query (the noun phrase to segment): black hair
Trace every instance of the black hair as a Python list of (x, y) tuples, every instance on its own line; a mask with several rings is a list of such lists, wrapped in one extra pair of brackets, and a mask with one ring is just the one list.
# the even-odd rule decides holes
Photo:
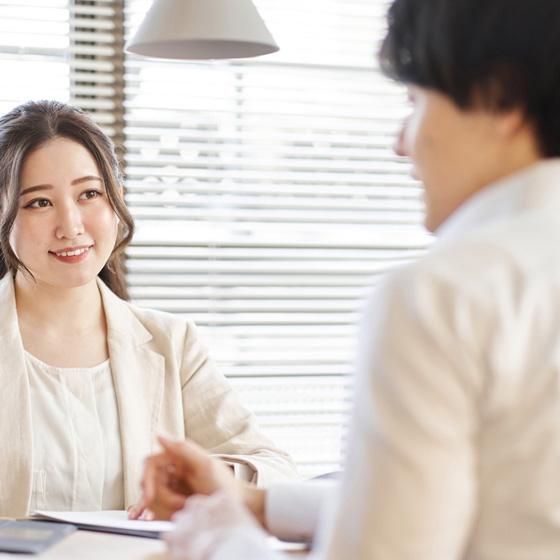
[(399, 81), (437, 90), (448, 96), (462, 109), (478, 107), (496, 111), (505, 111), (517, 108), (523, 110), (526, 118), (533, 126), (543, 155), (547, 157), (560, 157), (560, 0), (395, 0), (388, 11), (388, 31), (380, 50), (380, 66), (386, 75)]

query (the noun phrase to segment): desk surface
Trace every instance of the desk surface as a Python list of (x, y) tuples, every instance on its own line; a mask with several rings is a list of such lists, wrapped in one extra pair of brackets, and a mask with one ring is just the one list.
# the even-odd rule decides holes
[[(55, 544), (39, 555), (28, 555), (0, 553), (0, 560), (26, 557), (41, 560), (169, 560), (165, 542), (157, 539), (129, 536), (83, 530), (79, 530)], [(291, 556), (304, 559), (307, 553), (300, 551), (289, 551)]]
[[(121, 535), (99, 532), (78, 530), (69, 536), (56, 543), (40, 554), (31, 556), (29, 558), (44, 560), (163, 560), (168, 560), (165, 542), (156, 539)], [(13, 559), (17, 558), (21, 559), (23, 555), (0, 553), (0, 559), (8, 558)]]

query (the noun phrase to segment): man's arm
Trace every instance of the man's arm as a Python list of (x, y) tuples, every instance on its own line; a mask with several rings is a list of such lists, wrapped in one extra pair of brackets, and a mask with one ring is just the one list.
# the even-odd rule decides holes
[(211, 457), (204, 449), (191, 440), (175, 441), (159, 436), (159, 441), (163, 449), (161, 453), (151, 456), (146, 459), (143, 477), (141, 482), (142, 494), (137, 503), (129, 509), (129, 518), (137, 519), (145, 509), (151, 510), (157, 519), (170, 519), (173, 514), (184, 507), (187, 497), (193, 494), (209, 495), (216, 492), (224, 492), (234, 496), (243, 502), (260, 522), (264, 523), (265, 499), (264, 491), (236, 479), (231, 468), (222, 461)]
[(129, 512), (129, 518), (137, 518), (145, 508), (150, 509), (159, 519), (169, 519), (176, 512), (184, 507), (187, 497), (193, 494), (211, 494), (218, 492), (230, 494), (243, 503), (259, 522), (262, 527), (281, 539), (292, 541), (310, 542), (313, 537), (323, 502), (334, 486), (333, 481), (287, 482), (274, 483), (266, 491), (240, 481), (234, 477), (231, 470), (222, 462), (212, 457), (198, 445), (190, 440), (174, 441), (161, 437), (162, 453), (149, 457), (146, 461), (142, 485), (143, 492), (140, 500)]

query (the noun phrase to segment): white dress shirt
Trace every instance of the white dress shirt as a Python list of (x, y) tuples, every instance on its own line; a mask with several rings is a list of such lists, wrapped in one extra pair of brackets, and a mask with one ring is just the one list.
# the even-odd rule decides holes
[(26, 352), (25, 357), (30, 386), (32, 418), (33, 448), (33, 477), (30, 509), (54, 510), (58, 511), (124, 509), (123, 464), (117, 405), (109, 360), (90, 368), (62, 368), (48, 365)]
[[(394, 273), (377, 292), (365, 311), (357, 369), (357, 382), (345, 472), (337, 498), (324, 508), (313, 557), (323, 560), (551, 560), (560, 559), (560, 160), (551, 158), (477, 192), (438, 230), (439, 241), (427, 257)], [(214, 550), (216, 559), (227, 550), (237, 550), (230, 560), (245, 559), (234, 533)], [(267, 521), (273, 528), (283, 516), (281, 499), (267, 505)], [(261, 539), (257, 556), (253, 537), (251, 559), (267, 558), (266, 542)], [(248, 541), (248, 534), (240, 532), (239, 541)]]

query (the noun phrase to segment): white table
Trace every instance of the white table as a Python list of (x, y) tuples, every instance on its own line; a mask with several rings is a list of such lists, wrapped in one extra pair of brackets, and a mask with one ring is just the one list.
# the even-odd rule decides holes
[[(169, 560), (165, 542), (157, 539), (122, 535), (92, 531), (78, 530), (69, 536), (56, 543), (39, 555), (28, 555), (0, 553), (0, 560), (30, 559), (49, 560)], [(288, 552), (296, 557), (306, 557), (306, 551), (294, 550), (288, 545)]]
[(38, 555), (4, 554), (0, 553), (0, 559), (8, 559), (23, 558), (47, 560), (168, 560), (165, 542), (157, 539), (129, 536), (98, 532), (78, 530), (69, 536), (56, 543)]

